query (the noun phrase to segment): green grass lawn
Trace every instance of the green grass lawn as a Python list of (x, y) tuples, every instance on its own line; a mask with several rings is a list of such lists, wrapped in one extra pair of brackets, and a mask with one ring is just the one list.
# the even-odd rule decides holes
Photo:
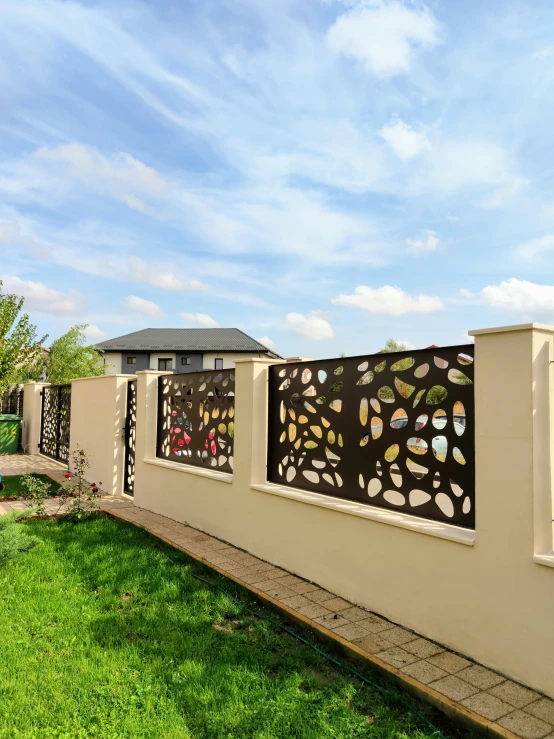
[[(0, 492), (0, 498), (18, 496), (20, 495), (21, 485), (20, 486), (21, 475), (16, 475), (12, 476), (3, 476), (3, 480), (5, 484), (5, 489)], [(51, 495), (56, 495), (60, 487), (60, 485), (47, 475), (34, 473), (33, 476), (38, 478), (44, 482), (51, 484)], [(1, 473), (1, 456), (0, 458), (0, 475)]]
[(431, 709), (362, 667), (365, 674), (388, 688), (386, 696), (336, 667), (272, 623), (251, 614), (225, 594), (194, 578), (193, 573), (210, 578), (265, 615), (278, 618), (255, 602), (243, 590), (138, 528), (98, 516), (77, 524), (59, 520), (30, 520), (23, 524), (42, 540), (37, 547), (0, 569), (0, 737), (34, 739), (115, 739), (124, 738), (311, 739), (367, 737), (434, 737), (434, 732), (417, 713), (422, 712), (440, 725), (445, 736), (467, 737), (471, 734), (433, 713)]

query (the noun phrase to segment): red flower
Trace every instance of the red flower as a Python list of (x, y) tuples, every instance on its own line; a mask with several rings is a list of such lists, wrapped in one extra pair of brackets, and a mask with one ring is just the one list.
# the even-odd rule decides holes
[(69, 478), (68, 479), (72, 477), (71, 473), (68, 472), (65, 474), (65, 478)]

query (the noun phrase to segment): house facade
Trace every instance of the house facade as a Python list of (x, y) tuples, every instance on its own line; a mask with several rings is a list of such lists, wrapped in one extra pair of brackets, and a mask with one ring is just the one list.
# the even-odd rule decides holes
[(204, 329), (174, 328), (149, 328), (95, 344), (102, 353), (110, 374), (133, 374), (138, 371), (150, 369), (168, 372), (181, 373), (233, 368), (236, 360), (252, 357), (281, 358), (267, 347), (236, 328), (210, 328)]

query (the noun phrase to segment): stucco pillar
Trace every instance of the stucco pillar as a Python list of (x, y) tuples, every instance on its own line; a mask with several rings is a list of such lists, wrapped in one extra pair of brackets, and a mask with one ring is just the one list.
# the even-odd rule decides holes
[(22, 445), (25, 454), (40, 454), (41, 411), (42, 405), (42, 397), (41, 392), (47, 383), (29, 382), (24, 385), (24, 399), (22, 429)]
[(125, 455), (125, 444), (124, 427), (126, 422), (127, 388), (129, 380), (134, 379), (134, 375), (113, 374), (99, 377), (74, 379), (71, 384), (70, 467), (71, 470), (71, 455), (78, 447), (86, 450), (90, 465), (87, 475), (88, 480), (101, 484), (102, 490), (111, 495), (121, 495), (123, 491)]
[(552, 528), (553, 510), (552, 462), (553, 444), (552, 379), (554, 352), (554, 327), (537, 324), (524, 324), (468, 332), (475, 337), (476, 473), (476, 519), (477, 544), (506, 553), (506, 564), (516, 551), (519, 557), (551, 553), (553, 548)]

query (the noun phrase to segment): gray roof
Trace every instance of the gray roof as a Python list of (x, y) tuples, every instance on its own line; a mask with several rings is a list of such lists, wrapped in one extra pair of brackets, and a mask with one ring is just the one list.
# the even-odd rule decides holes
[(253, 352), (268, 353), (278, 357), (275, 353), (262, 344), (236, 328), (149, 328), (97, 343), (96, 347), (102, 351), (143, 351), (238, 352)]

